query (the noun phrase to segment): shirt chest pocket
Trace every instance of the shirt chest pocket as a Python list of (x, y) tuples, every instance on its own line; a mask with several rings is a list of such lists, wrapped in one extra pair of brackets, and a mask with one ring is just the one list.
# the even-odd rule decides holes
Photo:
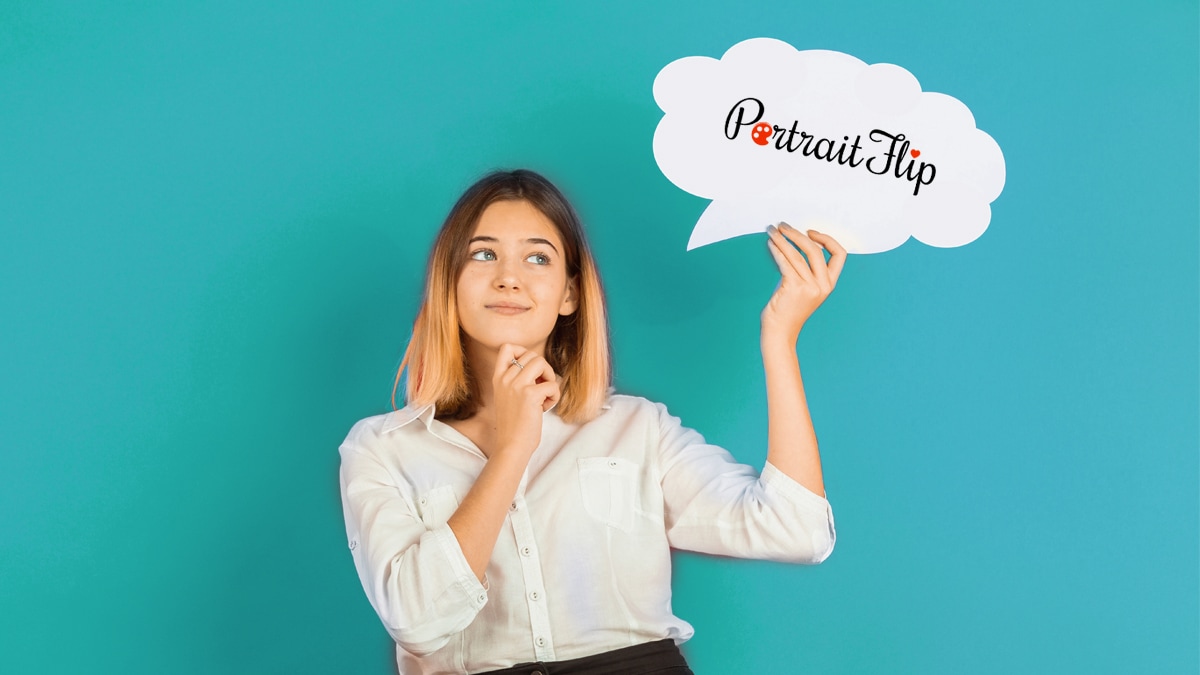
[(459, 504), (452, 487), (447, 485), (441, 485), (420, 494), (417, 499), (417, 507), (419, 516), (427, 528), (431, 530), (446, 523), (457, 509)]
[(628, 532), (633, 529), (638, 488), (637, 464), (624, 459), (607, 457), (579, 458), (579, 477), (584, 510), (591, 517), (609, 526)]

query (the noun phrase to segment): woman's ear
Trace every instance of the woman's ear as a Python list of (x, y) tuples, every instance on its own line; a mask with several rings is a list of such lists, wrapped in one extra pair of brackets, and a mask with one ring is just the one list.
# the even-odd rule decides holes
[(565, 316), (573, 314), (578, 307), (578, 300), (579, 296), (578, 285), (578, 276), (568, 278), (567, 287), (567, 292), (560, 307), (559, 314)]

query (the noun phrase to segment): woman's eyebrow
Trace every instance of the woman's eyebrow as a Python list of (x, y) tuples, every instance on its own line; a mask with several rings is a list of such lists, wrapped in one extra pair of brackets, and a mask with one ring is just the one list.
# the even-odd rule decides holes
[[(530, 238), (523, 240), (527, 243), (536, 244), (543, 244), (548, 246), (553, 249), (556, 253), (559, 253), (557, 249), (552, 242), (543, 238)], [(469, 240), (469, 244), (473, 243), (477, 241), (490, 242), (498, 243), (500, 241), (497, 238), (489, 236), (475, 236)]]

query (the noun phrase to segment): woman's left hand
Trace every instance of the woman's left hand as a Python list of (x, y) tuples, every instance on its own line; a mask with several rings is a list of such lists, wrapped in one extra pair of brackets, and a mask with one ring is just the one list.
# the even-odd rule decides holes
[[(783, 222), (777, 227), (768, 227), (768, 248), (781, 272), (780, 283), (761, 314), (764, 339), (769, 335), (787, 340), (794, 344), (804, 323), (832, 291), (843, 268), (847, 255), (845, 249), (830, 236), (811, 230), (806, 235)], [(827, 263), (824, 256), (825, 249), (832, 255)]]

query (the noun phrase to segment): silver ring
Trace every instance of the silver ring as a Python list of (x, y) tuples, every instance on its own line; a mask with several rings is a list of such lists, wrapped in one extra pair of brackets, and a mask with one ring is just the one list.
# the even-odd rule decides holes
[(513, 360), (512, 358), (511, 364), (516, 366), (523, 370), (524, 366), (514, 358)]

